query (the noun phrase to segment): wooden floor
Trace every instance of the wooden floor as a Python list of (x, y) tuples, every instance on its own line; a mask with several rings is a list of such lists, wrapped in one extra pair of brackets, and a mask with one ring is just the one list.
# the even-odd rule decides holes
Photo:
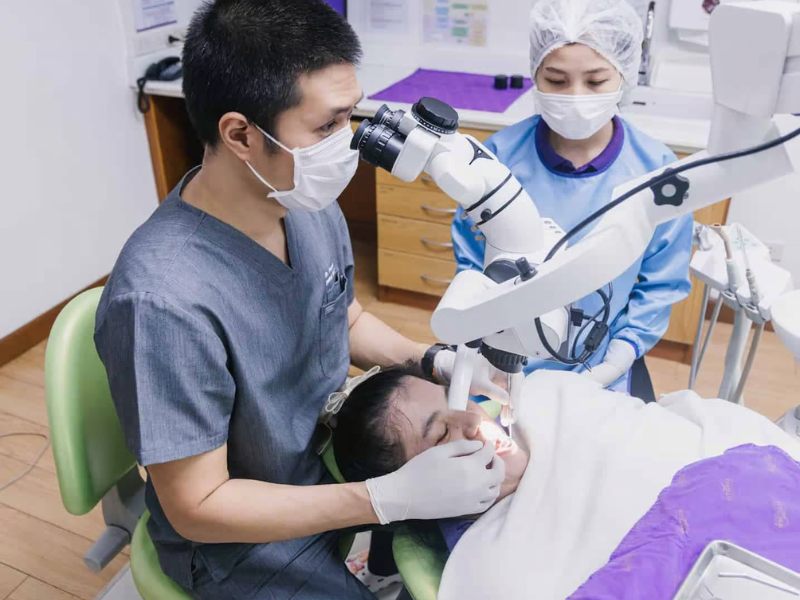
[[(30, 474), (0, 494), (0, 599), (23, 600), (93, 598), (125, 563), (127, 557), (119, 557), (99, 575), (90, 573), (81, 562), (83, 554), (103, 529), (102, 518), (98, 510), (84, 517), (74, 517), (66, 513), (60, 502), (53, 459), (49, 450)], [(10, 364), (0, 367), (0, 435), (12, 432), (48, 433), (44, 396), (44, 342)], [(800, 402), (800, 375), (791, 356), (781, 345), (774, 333), (766, 333), (746, 395), (746, 404), (773, 419)], [(366, 308), (408, 336), (424, 341), (432, 341), (428, 311), (380, 302), (376, 299), (374, 251), (367, 247), (357, 247), (357, 296)], [(33, 462), (44, 441), (35, 437), (0, 438), (0, 486)], [(718, 387), (726, 340), (731, 326), (720, 324), (711, 346), (697, 388), (701, 395), (714, 396)], [(657, 394), (687, 387), (688, 366), (660, 359), (648, 359)]]

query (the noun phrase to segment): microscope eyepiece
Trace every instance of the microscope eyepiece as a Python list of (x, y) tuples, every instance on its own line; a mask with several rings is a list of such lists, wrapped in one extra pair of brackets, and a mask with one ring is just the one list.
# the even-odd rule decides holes
[(391, 110), (388, 106), (384, 104), (378, 110), (372, 120), (373, 122), (385, 125), (394, 130), (398, 130), (400, 122), (405, 115), (405, 111), (401, 110)]
[(360, 150), (361, 143), (365, 137), (367, 129), (373, 125), (369, 119), (363, 119), (353, 136), (351, 140), (350, 147), (351, 150)]
[(358, 150), (362, 159), (371, 164), (391, 172), (407, 138), (385, 124), (364, 119), (351, 140), (350, 149)]
[[(391, 110), (387, 105), (382, 105), (371, 119), (364, 119), (355, 133), (350, 145), (351, 149), (358, 151), (362, 160), (391, 172), (408, 140), (412, 140), (411, 147), (406, 153), (399, 171), (409, 176), (407, 171), (421, 171), (431, 149), (420, 141), (431, 134), (437, 137), (456, 132), (458, 125), (458, 114), (451, 106), (433, 98), (422, 98), (412, 106), (412, 118), (407, 118), (404, 110)], [(415, 131), (428, 134), (422, 137), (410, 135)]]

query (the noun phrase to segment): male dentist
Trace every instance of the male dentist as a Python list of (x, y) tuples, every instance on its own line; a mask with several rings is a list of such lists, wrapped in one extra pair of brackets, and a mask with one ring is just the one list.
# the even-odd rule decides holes
[[(497, 497), (504, 464), (478, 442), (455, 443), (427, 451), (393, 474), (363, 482), (332, 485), (313, 449), (312, 436), (324, 400), (344, 383), (350, 363), (363, 367), (418, 361), (447, 381), (453, 357), (408, 340), (362, 308), (353, 293), (353, 259), (347, 227), (336, 200), (356, 171), (357, 154), (349, 149), (351, 113), (362, 95), (355, 73), (361, 51), (357, 37), (346, 21), (320, 0), (219, 0), (205, 4), (192, 19), (184, 49), (184, 92), (190, 120), (205, 149), (202, 165), (190, 171), (126, 244), (112, 272), (97, 311), (95, 338), (129, 448), (148, 472), (146, 497), (151, 516), (148, 527), (164, 571), (196, 598), (352, 599), (372, 597), (347, 571), (337, 553), (335, 529), (407, 519), (436, 518), (482, 512)], [(493, 391), (486, 368), (472, 392)]]

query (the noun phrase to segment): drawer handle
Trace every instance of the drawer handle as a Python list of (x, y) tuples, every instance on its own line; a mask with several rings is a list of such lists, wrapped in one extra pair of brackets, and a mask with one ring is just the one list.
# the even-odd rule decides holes
[(435, 185), (435, 183), (431, 176), (426, 173), (423, 173), (420, 178), (420, 179), (424, 184), (431, 185)]
[(428, 205), (421, 205), (421, 209), (428, 214), (435, 215), (449, 215), (451, 216), (456, 214), (457, 209), (453, 208), (452, 209), (446, 208), (433, 207)]
[(448, 279), (449, 278), (441, 278), (429, 276), (430, 275), (421, 274), (420, 277), (423, 282), (429, 284), (433, 284), (443, 286), (448, 286), (452, 282), (452, 278)]
[(429, 249), (448, 249), (448, 250), (453, 248), (453, 242), (440, 242), (432, 240), (425, 238), (419, 238), (422, 244)]

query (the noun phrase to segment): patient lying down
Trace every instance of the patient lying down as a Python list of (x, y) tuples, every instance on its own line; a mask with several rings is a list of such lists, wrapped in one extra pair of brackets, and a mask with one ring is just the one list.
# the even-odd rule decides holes
[(516, 445), (479, 405), (470, 401), (466, 412), (448, 409), (446, 388), (419, 377), (413, 367), (396, 367), (376, 374), (359, 385), (353, 390), (337, 416), (337, 425), (334, 430), (333, 445), (338, 466), (347, 481), (358, 481), (382, 475), (397, 469), (415, 456), (434, 446), (463, 439), (493, 442), (498, 456), (504, 459), (506, 476), (498, 500), (515, 490), (527, 464), (528, 454)]
[[(787, 511), (785, 523), (800, 522), (800, 464), (800, 441), (749, 409), (720, 400), (705, 400), (690, 392), (677, 392), (651, 404), (604, 389), (584, 376), (566, 372), (537, 372), (526, 379), (511, 442), (480, 407), (471, 402), (467, 412), (447, 410), (446, 389), (426, 381), (399, 367), (377, 374), (354, 389), (338, 415), (333, 441), (338, 466), (348, 480), (362, 480), (392, 471), (429, 447), (462, 438), (496, 440), (497, 453), (506, 463), (506, 476), (499, 501), (470, 527), (452, 551), (439, 588), (439, 600), (482, 598), (566, 598), (612, 558), (612, 554), (640, 519), (646, 523), (656, 507), (664, 514), (666, 532), (655, 532), (653, 539), (681, 536), (668, 553), (717, 538), (750, 540), (777, 535), (774, 523), (784, 522), (770, 513), (771, 522), (756, 525), (737, 518), (721, 519), (717, 530), (708, 530), (713, 520), (692, 506), (671, 515), (656, 503), (663, 489), (687, 483), (683, 467), (711, 458), (704, 481), (722, 477), (708, 489), (720, 490), (720, 499), (706, 500), (714, 511), (726, 510), (725, 500), (750, 514), (757, 503)], [(763, 489), (750, 489), (743, 471), (729, 477), (720, 474), (726, 467), (718, 457), (729, 449), (749, 443), (768, 447), (786, 460), (790, 470), (797, 468), (797, 484), (781, 482), (784, 494), (788, 485), (796, 507)], [(780, 472), (774, 456), (744, 454), (734, 464), (753, 462), (752, 473)], [(800, 535), (789, 538), (789, 553), (800, 557)], [(615, 573), (615, 585), (625, 578)], [(621, 597), (618, 589), (607, 597)], [(627, 566), (637, 557), (626, 556)], [(603, 580), (598, 574), (589, 583)], [(692, 480), (698, 491), (704, 487)]]

